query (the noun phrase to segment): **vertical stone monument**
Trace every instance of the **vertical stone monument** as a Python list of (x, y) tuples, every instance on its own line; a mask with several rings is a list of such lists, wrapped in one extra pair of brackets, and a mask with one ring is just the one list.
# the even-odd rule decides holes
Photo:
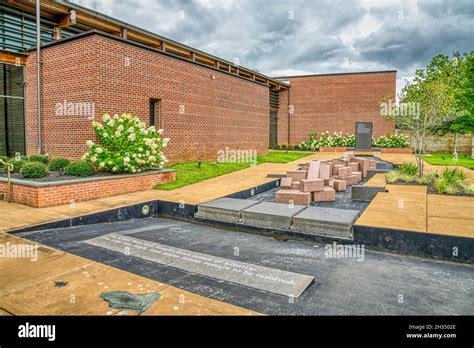
[(356, 138), (355, 151), (372, 151), (372, 134), (373, 126), (372, 122), (356, 122), (356, 128), (355, 132), (356, 134)]

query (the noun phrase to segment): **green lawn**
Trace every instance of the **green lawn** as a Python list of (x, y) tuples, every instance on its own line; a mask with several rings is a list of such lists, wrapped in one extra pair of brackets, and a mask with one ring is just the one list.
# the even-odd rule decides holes
[(434, 165), (447, 166), (462, 166), (474, 170), (474, 160), (469, 156), (460, 154), (458, 157), (458, 161), (454, 161), (452, 154), (438, 153), (435, 153), (423, 156), (423, 159), (430, 164)]
[[(167, 167), (167, 169), (175, 169), (176, 171), (177, 180), (169, 183), (156, 185), (155, 188), (162, 190), (171, 190), (229, 173), (250, 167), (250, 163), (219, 163), (202, 161), (200, 165), (196, 160), (192, 162), (178, 163)], [(269, 152), (268, 154), (257, 157), (257, 164), (268, 163), (287, 163), (311, 155), (311, 153), (295, 152)]]

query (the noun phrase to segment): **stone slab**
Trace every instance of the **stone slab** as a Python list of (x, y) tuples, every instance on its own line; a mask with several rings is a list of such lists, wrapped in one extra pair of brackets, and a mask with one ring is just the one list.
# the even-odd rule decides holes
[(197, 213), (194, 215), (199, 218), (235, 223), (238, 223), (241, 217), (241, 210), (248, 208), (258, 203), (257, 201), (248, 200), (232, 198), (221, 198), (215, 200), (199, 204), (197, 207)]
[(215, 279), (222, 280), (241, 285), (294, 298), (298, 298), (313, 281), (314, 277), (253, 264), (224, 258), (148, 241), (115, 233), (109, 234), (87, 240), (85, 243), (117, 252), (126, 252), (133, 257), (138, 257), (150, 261)]
[(281, 203), (267, 202), (262, 202), (242, 211), (242, 223), (251, 226), (280, 229), (290, 229), (292, 222), (292, 217), (307, 207), (304, 205), (297, 205)]
[(318, 201), (334, 201), (336, 200), (336, 196), (335, 191), (333, 188), (327, 186), (326, 185), (322, 191), (318, 191), (313, 193), (313, 200), (317, 202)]
[(295, 231), (311, 234), (325, 235), (346, 238), (351, 238), (352, 226), (359, 214), (359, 211), (355, 210), (319, 207), (309, 207), (293, 217), (293, 225), (292, 229)]
[(285, 177), (281, 179), (280, 187), (284, 189), (291, 189), (292, 179), (288, 177)]
[(325, 183), (326, 180), (320, 179), (303, 179), (305, 180), (301, 180), (300, 190), (304, 192), (310, 192), (319, 191), (323, 190)]
[(356, 122), (356, 128), (355, 132), (356, 136), (356, 140), (355, 149), (358, 150), (364, 150), (371, 149), (372, 147), (372, 135), (373, 123), (371, 122)]
[(301, 182), (299, 181), (293, 181), (291, 184), (291, 189), (298, 190), (300, 189)]
[(276, 203), (293, 204), (309, 205), (311, 201), (311, 192), (304, 192), (299, 190), (293, 189), (282, 189), (276, 192), (275, 199)]
[(307, 176), (307, 179), (316, 179), (319, 177), (320, 165), (321, 162), (318, 160), (314, 161), (312, 161), (310, 162)]
[(291, 171), (287, 171), (287, 177), (293, 178), (291, 179), (294, 181), (299, 181), (302, 179), (306, 179), (307, 173), (305, 170), (289, 170)]
[(322, 179), (329, 179), (331, 175), (332, 167), (330, 164), (325, 163), (321, 163), (320, 165), (319, 172), (319, 178)]

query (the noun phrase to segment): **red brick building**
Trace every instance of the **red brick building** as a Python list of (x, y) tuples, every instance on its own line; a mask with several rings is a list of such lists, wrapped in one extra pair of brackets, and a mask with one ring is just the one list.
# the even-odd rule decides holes
[[(16, 107), (5, 108), (0, 114), (0, 154), (45, 152), (55, 156), (78, 158), (86, 151), (85, 141), (94, 138), (91, 122), (106, 112), (111, 113), (131, 112), (147, 123), (164, 129), (164, 135), (171, 139), (166, 152), (172, 162), (202, 159), (216, 159), (218, 151), (226, 148), (255, 150), (263, 154), (274, 144), (296, 144), (307, 138), (310, 132), (337, 131), (354, 133), (355, 121), (373, 121), (375, 135), (393, 132), (393, 124), (383, 121), (379, 115), (379, 103), (382, 97), (395, 92), (396, 71), (272, 78), (127, 24), (64, 1), (59, 2), (41, 1), (43, 25), (51, 25), (51, 38), (44, 40), (41, 51), (41, 111), (39, 116), (37, 106), (37, 66), (34, 40), (8, 43), (8, 35), (0, 46), (0, 60), (5, 76), (17, 76), (17, 81), (24, 77), (25, 85), (11, 96), (8, 87), (1, 97), (5, 105), (16, 102)], [(34, 1), (12, 1), (7, 5), (0, 5), (0, 15), (18, 16), (18, 37), (31, 34), (24, 32), (25, 22), (34, 18)], [(19, 111), (19, 101), (23, 101), (24, 112)], [(37, 127), (41, 119), (41, 132)]]
[[(396, 71), (380, 71), (382, 72), (349, 73), (285, 77), (281, 79), (290, 82), (291, 88), (282, 95), (287, 101), (291, 106), (292, 113), (288, 113), (282, 108), (279, 113), (278, 125), (279, 129), (279, 143), (286, 144), (296, 144), (308, 139), (308, 132), (315, 132), (319, 134), (326, 131), (332, 132), (355, 133), (355, 121), (371, 121), (374, 125), (374, 137), (394, 132), (394, 124), (380, 117), (380, 102), (383, 97), (395, 93), (396, 87)], [(290, 122), (288, 126), (288, 114)]]

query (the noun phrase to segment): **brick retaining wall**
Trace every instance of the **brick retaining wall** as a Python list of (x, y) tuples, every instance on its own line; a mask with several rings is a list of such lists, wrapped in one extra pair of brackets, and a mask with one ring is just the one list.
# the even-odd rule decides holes
[[(61, 181), (53, 183), (37, 182), (26, 180), (13, 179), (12, 184), (12, 196), (14, 202), (40, 208), (66, 204), (129, 193), (151, 189), (158, 183), (164, 183), (176, 180), (176, 171), (155, 171), (155, 172), (130, 175), (126, 175), (92, 178), (86, 178), (69, 181)], [(0, 183), (0, 193), (6, 194), (7, 190), (7, 182), (2, 179)]]

